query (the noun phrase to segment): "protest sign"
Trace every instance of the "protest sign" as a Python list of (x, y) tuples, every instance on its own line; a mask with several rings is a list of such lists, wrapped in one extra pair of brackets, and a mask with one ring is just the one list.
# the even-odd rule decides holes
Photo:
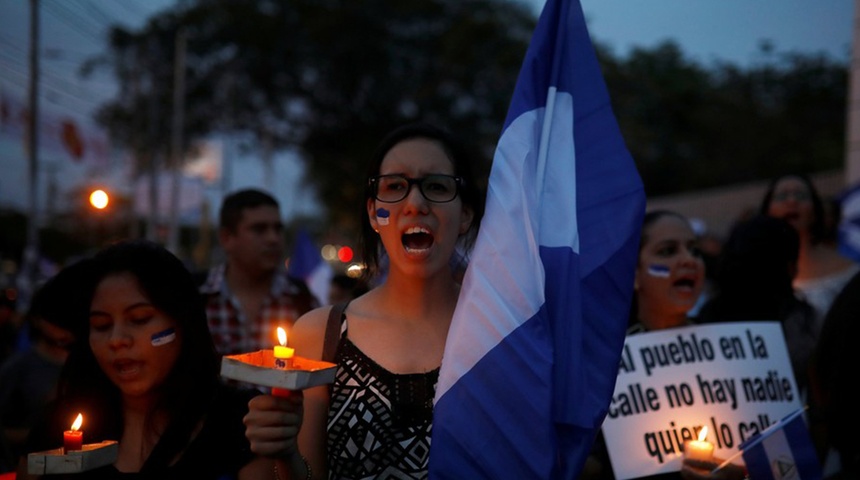
[(715, 444), (714, 455), (725, 459), (736, 453), (740, 444), (802, 406), (800, 401), (780, 322), (727, 322), (714, 324), (681, 327), (628, 336), (625, 341), (615, 389), (603, 427), (603, 433), (615, 476), (621, 480), (681, 470), (683, 441), (697, 438), (702, 427), (707, 426), (709, 431), (707, 440)]

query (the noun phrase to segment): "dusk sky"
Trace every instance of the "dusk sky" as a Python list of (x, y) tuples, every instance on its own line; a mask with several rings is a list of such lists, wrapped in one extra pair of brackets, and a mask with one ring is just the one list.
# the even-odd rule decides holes
[[(652, 47), (667, 39), (676, 41), (686, 56), (707, 66), (714, 61), (727, 61), (746, 67), (761, 60), (760, 45), (763, 40), (771, 41), (777, 52), (795, 51), (810, 53), (824, 52), (838, 60), (849, 61), (854, 9), (854, 0), (581, 0), (592, 38), (610, 46), (616, 55), (624, 56), (634, 47)], [(79, 63), (105, 49), (104, 33), (110, 24), (119, 22), (127, 26), (140, 26), (148, 15), (174, 4), (174, 0), (41, 0), (42, 98), (40, 105), (43, 111), (75, 118), (83, 124), (92, 123), (86, 114), (116, 93), (116, 87), (108, 71), (82, 80), (75, 73)], [(29, 2), (24, 0), (0, 0), (0, 92), (23, 101), (26, 97)], [(27, 184), (20, 139), (0, 134), (0, 167), (6, 172), (0, 180), (0, 206), (19, 203), (25, 195), (21, 190)], [(264, 186), (266, 175), (252, 160), (245, 160), (234, 179), (234, 188), (253, 185)], [(83, 167), (69, 166), (66, 160), (45, 150), (45, 163), (54, 165), (60, 179), (95, 178)], [(296, 161), (283, 161), (279, 168), (277, 185), (289, 185), (298, 178)], [(543, 6), (543, 0), (523, 0), (538, 14)], [(283, 203), (290, 203), (292, 198), (282, 198)]]

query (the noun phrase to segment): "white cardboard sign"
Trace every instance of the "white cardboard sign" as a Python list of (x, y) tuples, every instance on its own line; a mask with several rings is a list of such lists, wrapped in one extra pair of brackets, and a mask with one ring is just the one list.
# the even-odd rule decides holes
[(715, 445), (714, 455), (725, 459), (735, 454), (743, 441), (801, 407), (800, 401), (780, 322), (730, 322), (674, 328), (628, 336), (625, 343), (615, 389), (602, 429), (615, 477), (622, 480), (680, 470), (684, 440), (695, 439), (703, 426), (708, 426), (707, 440)]

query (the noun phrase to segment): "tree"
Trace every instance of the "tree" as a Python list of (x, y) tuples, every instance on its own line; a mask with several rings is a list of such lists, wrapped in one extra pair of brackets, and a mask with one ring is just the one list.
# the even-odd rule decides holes
[[(253, 132), (260, 143), (270, 141), (276, 148), (297, 147), (306, 161), (309, 181), (316, 188), (333, 221), (352, 229), (362, 185), (356, 184), (375, 145), (392, 126), (421, 119), (437, 123), (465, 136), (480, 151), (479, 166), (486, 171), (535, 21), (527, 8), (510, 2), (487, 0), (375, 0), (360, 2), (345, 0), (296, 0), (289, 2), (258, 0), (199, 0), (183, 10), (162, 14), (150, 20), (142, 31), (135, 33), (116, 28), (111, 38), (111, 56), (103, 61), (113, 66), (123, 88), (123, 96), (100, 110), (99, 120), (110, 128), (113, 137), (147, 157), (168, 137), (168, 122), (156, 120), (170, 110), (173, 39), (180, 27), (188, 33), (186, 139), (215, 132)], [(145, 123), (140, 112), (161, 111)]]
[[(479, 161), (486, 172), (536, 20), (525, 7), (503, 0), (368, 0), (362, 3), (348, 0), (196, 0), (179, 10), (153, 17), (139, 33), (116, 29), (111, 39), (111, 56), (103, 61), (114, 68), (124, 91), (118, 100), (102, 108), (99, 118), (119, 141), (139, 153), (142, 164), (163, 153), (167, 144), (172, 83), (173, 40), (180, 27), (188, 33), (186, 139), (213, 133), (251, 132), (259, 146), (270, 143), (276, 148), (296, 148), (307, 164), (307, 183), (317, 191), (330, 216), (325, 221), (353, 232), (363, 186), (357, 183), (377, 141), (394, 125), (421, 119), (441, 124), (462, 135), (480, 150)], [(843, 159), (848, 65), (820, 55), (781, 53), (763, 43), (761, 61), (746, 70), (726, 62), (705, 66), (686, 58), (680, 46), (671, 42), (634, 50), (624, 59), (597, 43), (597, 51), (619, 124), (651, 197), (765, 178), (793, 170), (811, 173), (840, 167)]]
[(616, 114), (629, 149), (637, 163), (649, 197), (763, 179), (792, 171), (812, 173), (841, 167), (844, 156), (845, 114), (847, 91), (847, 66), (824, 56), (774, 52), (763, 44), (763, 61), (746, 70), (725, 62), (707, 68), (685, 58), (678, 44), (667, 42), (652, 49), (635, 49), (626, 60), (615, 58), (605, 48), (598, 48)]

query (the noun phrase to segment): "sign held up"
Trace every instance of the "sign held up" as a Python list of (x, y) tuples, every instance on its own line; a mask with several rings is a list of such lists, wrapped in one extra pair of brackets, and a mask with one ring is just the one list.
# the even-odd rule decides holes
[(628, 336), (625, 342), (615, 390), (602, 429), (616, 478), (620, 480), (680, 470), (683, 442), (697, 438), (702, 427), (709, 426), (708, 438), (715, 446), (715, 455), (724, 458), (734, 455), (742, 442), (801, 407), (798, 393), (781, 327), (780, 322), (728, 322), (715, 324), (688, 326)]

